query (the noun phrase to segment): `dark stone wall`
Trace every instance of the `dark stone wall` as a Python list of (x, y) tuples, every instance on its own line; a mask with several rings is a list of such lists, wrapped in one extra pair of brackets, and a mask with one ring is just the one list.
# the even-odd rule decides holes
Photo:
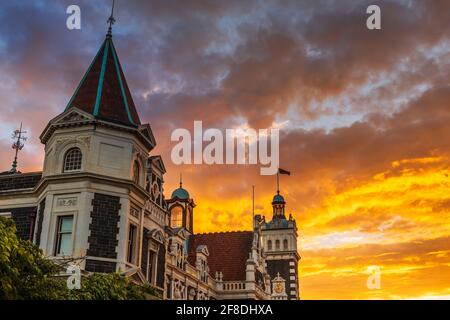
[(102, 261), (90, 259), (87, 259), (86, 262), (85, 270), (87, 270), (92, 272), (107, 273), (111, 273), (116, 271), (116, 262)]
[(33, 206), (34, 207), (29, 207), (9, 209), (4, 209), (0, 210), (0, 212), (11, 212), (11, 217), (14, 221), (16, 226), (16, 233), (19, 238), (26, 240), (32, 240), (32, 235), (33, 235), (35, 216), (36, 218), (37, 207)]
[[(282, 278), (286, 280), (285, 284), (286, 290), (287, 296), (288, 294), (289, 299), (295, 299), (298, 297), (290, 294), (291, 289), (290, 286), (291, 283), (295, 283), (298, 281), (298, 277), (297, 264), (294, 259), (288, 259), (284, 260), (267, 260), (267, 271), (272, 279), (276, 277), (278, 272)], [(295, 269), (295, 275), (297, 280), (290, 280), (291, 275), (289, 271), (291, 268)], [(292, 260), (295, 264), (295, 266), (290, 267), (289, 264)], [(298, 291), (298, 286), (297, 289)]]
[(36, 238), (35, 243), (38, 247), (40, 244), (42, 229), (42, 227), (44, 215), (45, 207), (45, 198), (40, 202), (39, 207), (37, 219), (37, 224), (36, 229), (37, 227), (36, 234)]
[[(120, 202), (120, 198), (118, 197), (96, 193), (92, 201), (93, 209), (91, 213), (91, 222), (89, 227), (90, 235), (88, 238), (88, 242), (89, 246), (86, 254), (89, 256), (117, 259), (116, 245), (118, 244), (117, 235), (119, 231), (118, 223), (120, 219), (119, 212), (121, 207)], [(113, 262), (114, 267), (112, 267), (111, 262), (106, 263), (102, 261), (96, 261), (92, 260), (86, 263), (86, 270), (98, 272), (110, 272), (115, 271), (115, 264)], [(99, 271), (101, 270), (113, 270), (111, 271)]]
[(165, 246), (161, 244), (159, 245), (158, 256), (157, 270), (156, 285), (159, 287), (164, 288), (164, 284), (165, 266), (165, 257), (166, 253)]
[(39, 173), (27, 174), (22, 174), (0, 175), (0, 191), (23, 189), (34, 188), (38, 183), (41, 180), (42, 174), (40, 171)]

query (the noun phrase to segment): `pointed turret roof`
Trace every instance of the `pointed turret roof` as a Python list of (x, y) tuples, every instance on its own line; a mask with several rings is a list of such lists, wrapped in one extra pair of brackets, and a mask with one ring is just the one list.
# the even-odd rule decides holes
[(120, 63), (114, 46), (110, 32), (108, 32), (107, 36), (72, 97), (67, 105), (66, 110), (75, 107), (93, 115), (96, 118), (107, 121), (126, 125), (136, 127), (141, 124), (138, 114), (129, 89)]

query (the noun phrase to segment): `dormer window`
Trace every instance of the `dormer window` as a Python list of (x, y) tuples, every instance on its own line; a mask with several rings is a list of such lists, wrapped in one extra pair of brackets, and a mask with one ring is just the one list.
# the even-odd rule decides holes
[(66, 153), (64, 160), (63, 172), (72, 172), (81, 170), (82, 158), (82, 154), (80, 149), (76, 147), (69, 149)]

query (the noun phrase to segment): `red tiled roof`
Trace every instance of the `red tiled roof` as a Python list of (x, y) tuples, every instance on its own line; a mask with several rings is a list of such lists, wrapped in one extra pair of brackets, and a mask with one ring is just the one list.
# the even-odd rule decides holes
[(250, 231), (239, 231), (235, 232), (224, 232), (218, 233), (196, 234), (189, 237), (188, 259), (189, 263), (195, 266), (196, 254), (196, 250), (199, 245), (206, 245), (209, 252), (208, 263), (210, 270), (210, 274), (213, 278), (216, 272), (223, 272), (223, 281), (238, 281), (245, 280), (246, 276), (246, 262), (250, 254), (253, 240), (253, 233)]
[(71, 99), (68, 104), (66, 109), (76, 107), (93, 115), (99, 119), (127, 125), (137, 126), (141, 123), (124, 75), (111, 37), (107, 37), (103, 43)]

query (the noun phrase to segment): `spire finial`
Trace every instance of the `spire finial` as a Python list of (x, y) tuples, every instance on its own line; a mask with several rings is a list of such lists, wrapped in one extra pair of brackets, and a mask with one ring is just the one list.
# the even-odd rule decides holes
[(112, 26), (115, 22), (116, 21), (114, 17), (114, 12), (115, 0), (113, 0), (112, 4), (112, 8), (110, 17), (108, 18), (107, 23), (109, 24), (108, 33), (107, 31), (107, 36), (108, 38), (112, 37)]
[(26, 133), (26, 131), (22, 131), (22, 123), (21, 121), (20, 128), (20, 129), (14, 131), (13, 136), (12, 134), (12, 139), (14, 139), (14, 144), (13, 142), (12, 148), (15, 149), (15, 156), (10, 173), (17, 173), (17, 164), (18, 152), (24, 147), (24, 143), (23, 143), (27, 138), (22, 134)]
[(179, 185), (180, 183), (180, 188), (182, 188), (182, 174), (180, 171), (180, 180)]
[(277, 170), (277, 194), (279, 195), (280, 194), (279, 185), (279, 167)]

